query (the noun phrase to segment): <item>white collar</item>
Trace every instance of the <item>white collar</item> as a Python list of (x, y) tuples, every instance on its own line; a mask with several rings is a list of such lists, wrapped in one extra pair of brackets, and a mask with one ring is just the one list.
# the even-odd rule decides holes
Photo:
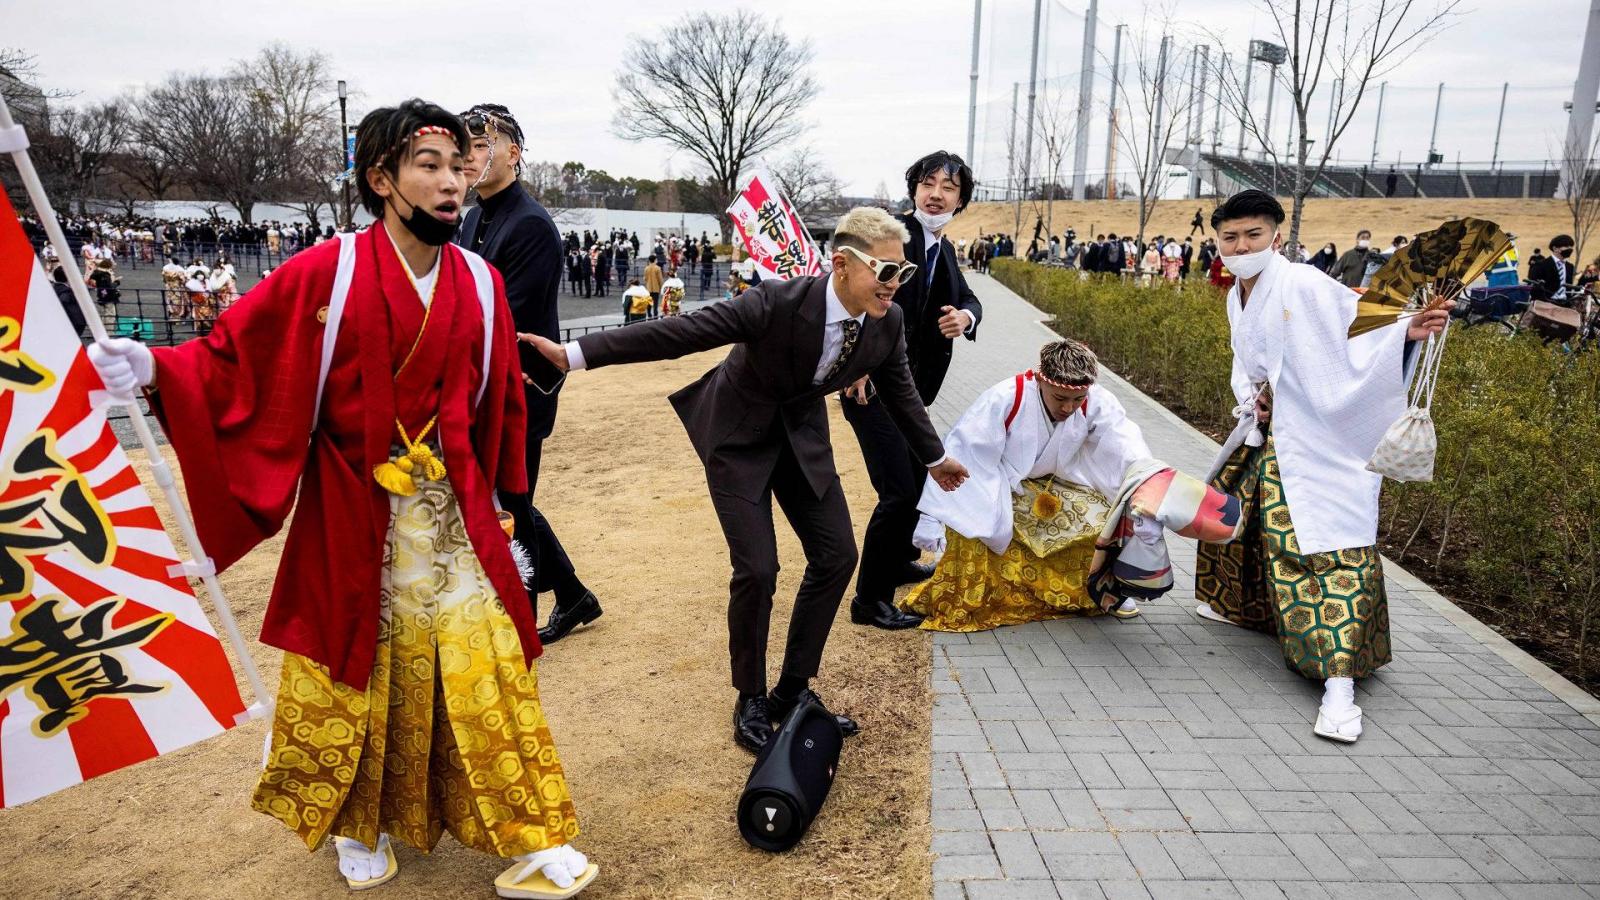
[(942, 237), (925, 228), (923, 229), (925, 249), (930, 249), (941, 243)]
[(853, 318), (859, 323), (864, 323), (865, 313), (852, 317), (842, 303), (837, 294), (834, 282), (834, 276), (830, 274), (827, 278), (826, 291), (826, 312), (825, 325), (831, 325)]

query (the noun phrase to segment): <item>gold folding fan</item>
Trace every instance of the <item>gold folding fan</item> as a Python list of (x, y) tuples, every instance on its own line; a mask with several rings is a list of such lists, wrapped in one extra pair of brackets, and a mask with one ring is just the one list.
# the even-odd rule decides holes
[(1347, 335), (1351, 337), (1394, 323), (1400, 319), (1438, 308), (1460, 296), (1468, 286), (1492, 266), (1511, 246), (1510, 238), (1492, 221), (1469, 217), (1445, 222), (1438, 228), (1420, 234), (1379, 269), (1358, 304), (1357, 313)]

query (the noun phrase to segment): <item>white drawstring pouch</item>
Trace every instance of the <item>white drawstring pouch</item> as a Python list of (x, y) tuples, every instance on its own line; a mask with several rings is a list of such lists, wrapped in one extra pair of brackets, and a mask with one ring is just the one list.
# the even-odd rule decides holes
[(1424, 356), (1411, 392), (1410, 403), (1406, 412), (1388, 428), (1365, 468), (1397, 482), (1432, 482), (1437, 448), (1437, 437), (1430, 410), (1449, 326), (1448, 320), (1445, 329), (1438, 334), (1429, 337), (1424, 348)]

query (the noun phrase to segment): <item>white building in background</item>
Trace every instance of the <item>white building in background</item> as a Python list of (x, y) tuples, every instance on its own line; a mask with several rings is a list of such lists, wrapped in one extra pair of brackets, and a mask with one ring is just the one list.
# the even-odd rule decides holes
[[(697, 237), (703, 232), (720, 242), (720, 225), (716, 216), (710, 214), (624, 210), (597, 208), (551, 208), (550, 213), (562, 233), (593, 231), (604, 237), (615, 228), (638, 234), (641, 242), (652, 242), (657, 235), (680, 234)], [(142, 201), (137, 204), (138, 214), (163, 219), (211, 218), (212, 214), (225, 221), (239, 221), (238, 213), (232, 206), (222, 203), (199, 201)], [(252, 209), (252, 221), (305, 222), (306, 218), (298, 208), (262, 202)], [(117, 216), (124, 210), (121, 204), (100, 201), (91, 203), (91, 209)], [(360, 228), (370, 224), (374, 219), (358, 206), (353, 216)], [(325, 208), (319, 219), (320, 224), (325, 226), (335, 222), (333, 211)]]
[(586, 230), (595, 232), (605, 238), (613, 229), (626, 230), (630, 235), (637, 232), (642, 244), (652, 242), (657, 235), (682, 234), (697, 238), (704, 232), (715, 241), (721, 241), (720, 225), (716, 216), (710, 214), (624, 210), (597, 208), (575, 208), (563, 209), (551, 208), (550, 214), (563, 234), (570, 231), (581, 233)]

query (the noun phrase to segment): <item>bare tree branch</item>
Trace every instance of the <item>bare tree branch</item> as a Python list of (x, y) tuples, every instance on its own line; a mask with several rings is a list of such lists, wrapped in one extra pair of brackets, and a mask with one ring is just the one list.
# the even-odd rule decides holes
[(725, 208), (736, 192), (741, 171), (749, 161), (798, 137), (806, 126), (799, 115), (819, 91), (809, 72), (812, 50), (809, 42), (794, 43), (775, 23), (747, 10), (728, 15), (698, 14), (661, 35), (631, 37), (613, 88), (614, 105), (613, 132), (629, 141), (661, 141), (692, 156), (707, 169), (719, 208)]

